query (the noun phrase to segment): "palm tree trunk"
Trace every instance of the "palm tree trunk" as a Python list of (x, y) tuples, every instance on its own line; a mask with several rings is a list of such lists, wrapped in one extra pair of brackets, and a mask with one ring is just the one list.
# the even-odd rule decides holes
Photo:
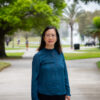
[(5, 38), (4, 40), (5, 35), (2, 33), (0, 33), (0, 58), (6, 57), (7, 56), (5, 52), (5, 42), (4, 44)]
[(73, 49), (73, 25), (72, 24), (70, 25), (71, 31), (71, 49)]

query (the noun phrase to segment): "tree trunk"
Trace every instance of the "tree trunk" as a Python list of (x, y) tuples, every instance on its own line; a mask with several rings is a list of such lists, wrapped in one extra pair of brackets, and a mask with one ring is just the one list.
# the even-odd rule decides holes
[(71, 49), (73, 49), (73, 25), (70, 25), (71, 31)]
[(100, 37), (99, 39), (99, 49), (100, 47)]
[(7, 56), (5, 52), (5, 42), (4, 44), (5, 38), (4, 39), (5, 35), (2, 33), (0, 33), (0, 58), (6, 57)]
[(12, 36), (12, 48), (14, 48), (14, 36)]

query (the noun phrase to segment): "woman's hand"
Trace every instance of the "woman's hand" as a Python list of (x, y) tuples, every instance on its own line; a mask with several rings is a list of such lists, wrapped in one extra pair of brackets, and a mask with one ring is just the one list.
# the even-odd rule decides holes
[(66, 94), (65, 99), (66, 100), (70, 100), (70, 96), (67, 96)]

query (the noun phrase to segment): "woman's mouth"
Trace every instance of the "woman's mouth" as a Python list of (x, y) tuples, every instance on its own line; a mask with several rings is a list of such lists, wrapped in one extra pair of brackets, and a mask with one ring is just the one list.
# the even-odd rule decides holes
[(54, 41), (48, 41), (50, 43)]

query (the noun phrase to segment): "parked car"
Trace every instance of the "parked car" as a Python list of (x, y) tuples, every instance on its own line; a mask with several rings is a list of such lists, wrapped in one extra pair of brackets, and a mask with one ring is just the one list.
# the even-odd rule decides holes
[(96, 45), (95, 41), (91, 41), (93, 42), (87, 42), (86, 41), (85, 46), (95, 46)]

